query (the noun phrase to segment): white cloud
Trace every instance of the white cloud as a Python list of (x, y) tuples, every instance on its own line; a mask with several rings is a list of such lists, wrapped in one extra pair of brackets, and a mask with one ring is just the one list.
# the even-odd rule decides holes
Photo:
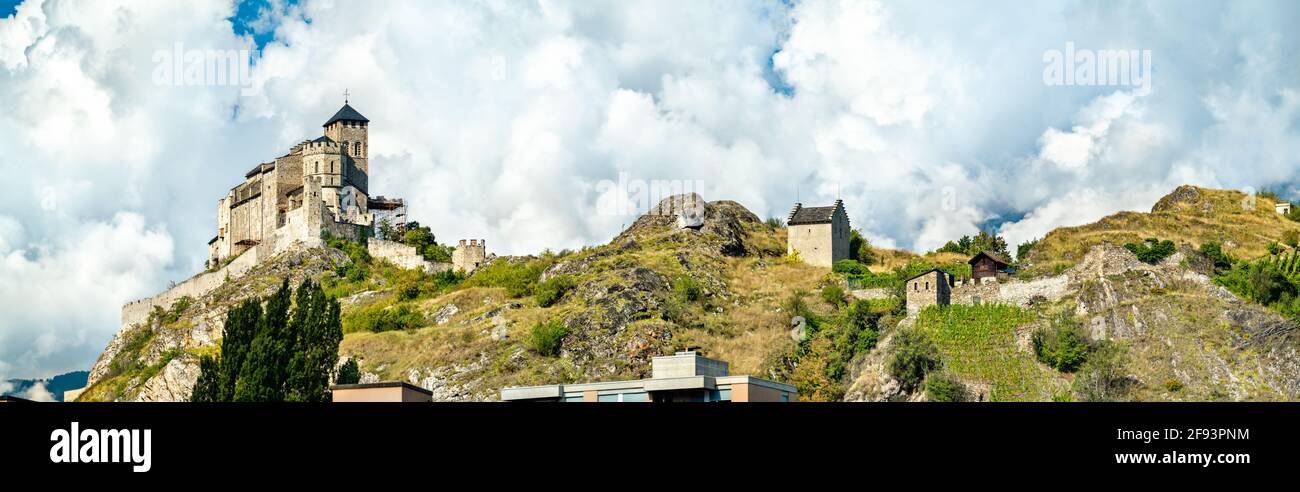
[[(119, 303), (152, 293), (199, 270), (215, 225), (214, 204), (254, 164), (275, 158), (300, 139), (314, 137), (349, 89), (353, 105), (371, 119), (372, 193), (407, 197), (412, 218), (432, 227), (441, 241), (485, 237), (498, 255), (603, 243), (636, 218), (598, 214), (598, 182), (620, 178), (702, 180), (707, 199), (736, 199), (760, 215), (783, 217), (796, 197), (810, 205), (845, 198), (852, 221), (877, 244), (924, 249), (998, 223), (1013, 243), (1122, 209), (1145, 209), (1156, 196), (1183, 182), (1216, 186), (1277, 186), (1295, 182), (1300, 162), (1300, 70), (1287, 47), (1300, 45), (1300, 35), (1284, 23), (1299, 8), (1289, 3), (1209, 4), (1169, 25), (1157, 5), (1127, 4), (1078, 16), (1075, 4), (950, 4), (941, 9), (910, 3), (814, 0), (803, 2), (492, 2), (276, 3), (252, 28), (276, 30), (254, 70), (262, 92), (241, 98), (237, 87), (158, 87), (151, 82), (153, 52), (181, 43), (188, 48), (249, 49), (252, 40), (231, 33), (229, 1), (28, 1), (0, 26), (0, 98), (11, 103), (0, 116), (0, 169), (15, 186), (0, 204), (0, 290), (6, 319), (0, 320), (0, 370), (7, 361), (14, 377), (46, 376), (87, 365), (117, 327)], [(1041, 83), (1041, 53), (1069, 41), (1082, 48), (1152, 49), (1155, 73), (1151, 95), (1136, 98), (1123, 88), (1047, 87)], [(76, 309), (51, 309), (76, 300)]]
[(38, 402), (53, 402), (58, 401), (55, 396), (48, 389), (45, 383), (37, 382), (18, 395), (21, 398)]

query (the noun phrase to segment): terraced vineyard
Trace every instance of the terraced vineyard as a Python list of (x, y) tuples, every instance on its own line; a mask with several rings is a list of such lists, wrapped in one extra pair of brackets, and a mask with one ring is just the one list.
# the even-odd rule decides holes
[(1050, 401), (1057, 397), (1069, 394), (1069, 383), (1056, 372), (1037, 363), (1031, 351), (1018, 348), (1016, 328), (1035, 322), (1035, 315), (1015, 306), (986, 304), (973, 306), (965, 305), (931, 306), (921, 311), (916, 322), (916, 328), (930, 337), (940, 351), (946, 370), (964, 380), (989, 384), (988, 399), (992, 401)]

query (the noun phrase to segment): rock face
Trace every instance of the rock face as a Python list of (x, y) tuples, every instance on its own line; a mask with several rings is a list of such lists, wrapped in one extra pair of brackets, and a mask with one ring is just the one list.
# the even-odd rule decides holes
[(139, 389), (134, 401), (139, 402), (166, 402), (187, 401), (200, 374), (197, 356), (187, 355), (173, 359), (167, 363), (159, 374), (146, 381)]

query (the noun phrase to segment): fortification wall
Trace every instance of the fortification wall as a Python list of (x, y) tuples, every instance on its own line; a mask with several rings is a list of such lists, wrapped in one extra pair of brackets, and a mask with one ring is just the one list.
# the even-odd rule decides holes
[(143, 323), (156, 305), (166, 310), (178, 299), (185, 296), (197, 299), (222, 285), (228, 276), (236, 279), (251, 270), (258, 262), (259, 258), (266, 256), (269, 252), (266, 247), (259, 246), (250, 249), (237, 257), (225, 266), (215, 271), (200, 273), (155, 296), (138, 300), (122, 306), (121, 317), (122, 327)]
[(367, 243), (369, 253), (372, 257), (386, 260), (401, 268), (408, 269), (422, 269), (430, 273), (434, 273), (451, 269), (453, 264), (445, 263), (436, 263), (427, 261), (417, 252), (416, 248), (401, 243), (374, 238), (370, 238)]
[(977, 284), (971, 281), (960, 283), (951, 289), (951, 302), (955, 304), (999, 303), (1011, 304), (1023, 307), (1029, 306), (1034, 298), (1040, 296), (1043, 300), (1050, 301), (1058, 300), (1068, 294), (1068, 276), (1064, 275), (1042, 278), (1031, 281), (1009, 281), (1003, 282), (986, 279)]

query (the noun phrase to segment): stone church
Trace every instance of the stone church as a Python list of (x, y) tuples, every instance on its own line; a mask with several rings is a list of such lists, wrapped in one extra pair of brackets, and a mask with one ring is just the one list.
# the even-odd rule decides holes
[[(244, 180), (217, 202), (217, 234), (209, 243), (209, 264), (216, 266), (255, 247), (267, 252), (278, 253), (297, 241), (310, 246), (320, 246), (322, 231), (356, 241), (368, 234), (374, 222), (369, 191), (368, 140), (368, 119), (346, 103), (323, 124), (323, 135), (312, 140), (305, 140), (291, 147), (286, 154), (255, 166), (245, 174)], [(373, 205), (384, 211), (390, 209), (383, 199)]]

